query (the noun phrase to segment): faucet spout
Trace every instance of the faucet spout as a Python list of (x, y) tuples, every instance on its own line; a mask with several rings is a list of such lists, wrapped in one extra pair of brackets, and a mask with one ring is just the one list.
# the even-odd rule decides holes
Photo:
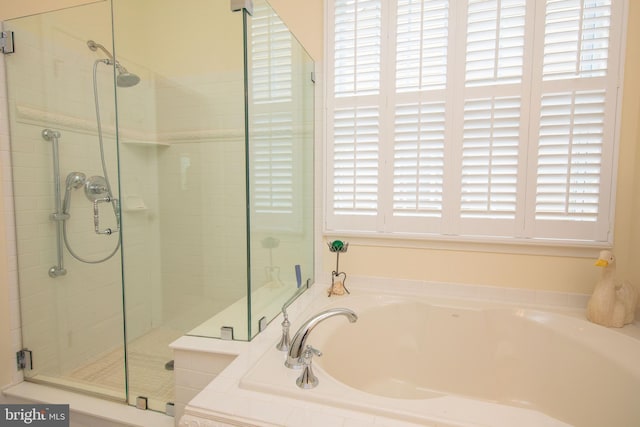
[(334, 308), (319, 313), (307, 320), (298, 330), (292, 339), (285, 364), (288, 368), (300, 368), (302, 365), (301, 358), (306, 347), (306, 342), (311, 332), (318, 324), (327, 319), (339, 315), (343, 315), (352, 323), (356, 322), (358, 318), (355, 312), (346, 308)]

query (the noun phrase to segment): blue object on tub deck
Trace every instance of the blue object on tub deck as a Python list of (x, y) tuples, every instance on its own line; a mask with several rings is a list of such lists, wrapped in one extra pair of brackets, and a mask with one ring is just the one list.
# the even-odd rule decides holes
[(301, 276), (301, 270), (300, 265), (295, 265), (295, 269), (297, 285), (297, 288), (300, 288), (301, 286), (302, 281)]

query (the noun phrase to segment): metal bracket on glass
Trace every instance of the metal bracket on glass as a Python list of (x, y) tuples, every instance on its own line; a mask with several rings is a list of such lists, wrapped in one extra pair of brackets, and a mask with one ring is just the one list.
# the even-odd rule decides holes
[(148, 408), (148, 398), (143, 396), (140, 396), (136, 397), (136, 408), (142, 410), (147, 410)]
[(15, 53), (13, 31), (2, 31), (0, 34), (0, 52), (5, 54)]
[(221, 339), (226, 340), (233, 340), (234, 338), (234, 332), (233, 327), (227, 326), (223, 326), (220, 331)]
[(165, 414), (169, 416), (175, 416), (175, 406), (173, 402), (167, 402), (165, 406)]
[(16, 357), (17, 369), (20, 370), (28, 369), (31, 370), (33, 369), (33, 362), (32, 351), (25, 348), (21, 350), (16, 353)]
[(266, 328), (268, 324), (268, 320), (266, 316), (263, 316), (259, 321), (258, 327), (259, 331), (260, 332), (264, 331)]
[(244, 9), (251, 15), (253, 15), (253, 1), (251, 0), (230, 0), (230, 8), (232, 12), (235, 12), (240, 11)]

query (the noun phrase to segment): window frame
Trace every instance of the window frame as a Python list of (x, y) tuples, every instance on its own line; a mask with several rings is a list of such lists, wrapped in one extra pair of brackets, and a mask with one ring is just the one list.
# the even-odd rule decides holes
[[(327, 36), (325, 70), (327, 84), (325, 90), (326, 133), (324, 179), (324, 208), (323, 233), (328, 236), (349, 236), (377, 242), (392, 240), (394, 245), (413, 246), (419, 241), (437, 242), (442, 247), (488, 247), (494, 249), (512, 245), (536, 252), (537, 248), (595, 248), (610, 247), (613, 242), (613, 222), (615, 218), (615, 197), (620, 124), (622, 75), (624, 70), (624, 46), (626, 31), (627, 0), (612, 0), (609, 50), (612, 54), (609, 63), (617, 62), (617, 67), (609, 67), (608, 78), (610, 87), (616, 87), (612, 96), (615, 101), (607, 103), (605, 135), (609, 134), (613, 142), (605, 143), (607, 149), (603, 156), (603, 179), (600, 183), (600, 194), (604, 198), (601, 206), (609, 205), (609, 210), (598, 214), (607, 218), (596, 221), (596, 233), (605, 238), (591, 240), (580, 238), (579, 233), (569, 233), (561, 238), (554, 237), (554, 226), (546, 227), (539, 221), (532, 220), (533, 211), (526, 213), (514, 223), (494, 227), (495, 221), (486, 219), (462, 221), (457, 209), (443, 211), (440, 218), (418, 217), (396, 221), (392, 213), (393, 201), (388, 195), (393, 193), (393, 181), (390, 177), (391, 167), (379, 167), (379, 183), (378, 196), (383, 195), (384, 203), (379, 205), (378, 214), (366, 217), (341, 217), (337, 222), (333, 211), (333, 140), (334, 127), (332, 112), (343, 103), (333, 96), (334, 83), (332, 46), (334, 42), (332, 12), (335, 3), (331, 0), (327, 3), (325, 24)], [(527, 195), (518, 199), (519, 204), (535, 205), (535, 173), (532, 169), (533, 163), (528, 163), (527, 167), (520, 167), (518, 174), (527, 176), (527, 180), (518, 179), (518, 191)], [(393, 162), (393, 138), (392, 119), (385, 122), (381, 118), (379, 140), (390, 143), (380, 143), (378, 156), (381, 162)], [(521, 133), (529, 138), (520, 148), (520, 159), (536, 158), (538, 146), (536, 142), (538, 128), (523, 120)], [(528, 93), (531, 99), (542, 93), (544, 86), (565, 89), (566, 80), (543, 82), (541, 75), (530, 80), (541, 84), (521, 85), (523, 100)], [(384, 97), (385, 87), (395, 88), (395, 63), (383, 64), (380, 69), (381, 93), (367, 97)], [(538, 68), (532, 67), (534, 49), (543, 49), (538, 44), (544, 42), (544, 37), (538, 37), (535, 44), (525, 42), (524, 70), (540, 74), (542, 66), (539, 58)], [(395, 44), (395, 34), (389, 30), (388, 22), (395, 21), (395, 11), (391, 11), (387, 23), (382, 22), (382, 36), (381, 55), (388, 54)], [(544, 12), (546, 5), (537, 6), (543, 13), (531, 14), (536, 2), (527, 1), (527, 20), (543, 21), (526, 24), (536, 29), (544, 27)], [(387, 99), (379, 101), (376, 105), (386, 105), (388, 111), (380, 114), (392, 117), (389, 113), (395, 105), (396, 90), (386, 90), (390, 94)], [(444, 175), (450, 182), (460, 181), (459, 165), (446, 165)], [(522, 115), (539, 116), (538, 102), (522, 102)], [(459, 82), (456, 87), (448, 88), (448, 99), (467, 89)], [(490, 235), (473, 235), (468, 232), (487, 227), (497, 230)], [(448, 78), (456, 82), (465, 81), (457, 76), (464, 67), (448, 71)], [(381, 14), (389, 13), (391, 1), (382, 0)], [(455, 133), (461, 131), (448, 126), (445, 138), (456, 138)], [(454, 111), (447, 105), (447, 119), (452, 120), (460, 111)], [(464, 61), (465, 49), (457, 49), (457, 61)], [(449, 21), (458, 22), (467, 17), (454, 14)], [(445, 150), (461, 150), (460, 146), (448, 144)], [(478, 92), (491, 91), (491, 87), (469, 90)], [(440, 227), (441, 233), (432, 232), (433, 227)], [(448, 34), (456, 38), (455, 28)], [(578, 80), (575, 85), (578, 89), (583, 84)], [(530, 27), (525, 37), (531, 37)], [(584, 224), (577, 224), (578, 231)]]

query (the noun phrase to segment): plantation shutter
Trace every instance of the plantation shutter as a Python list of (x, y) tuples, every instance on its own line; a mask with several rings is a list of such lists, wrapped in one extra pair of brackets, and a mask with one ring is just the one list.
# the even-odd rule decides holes
[(609, 233), (609, 211), (613, 170), (613, 148), (616, 98), (617, 92), (617, 70), (610, 70), (611, 40), (612, 5), (610, 0), (563, 0), (546, 2), (544, 25), (544, 50), (537, 139), (534, 222), (537, 236), (546, 237), (560, 236), (570, 239), (590, 238), (597, 241), (606, 241)]
[(327, 108), (328, 129), (326, 231), (363, 231), (381, 235), (421, 235), (606, 242), (609, 238), (609, 226), (617, 88), (619, 31), (613, 35), (612, 21), (620, 22), (622, 1), (602, 0), (388, 0), (330, 0)]
[(279, 228), (286, 229), (294, 227), (294, 216), (295, 184), (294, 179), (295, 153), (294, 149), (295, 135), (294, 123), (296, 122), (293, 94), (294, 77), (292, 63), (292, 38), (287, 28), (270, 7), (260, 2), (255, 9), (251, 20), (250, 61), (250, 104), (249, 111), (250, 189), (253, 225), (257, 228), (266, 227), (270, 229)]
[(456, 107), (462, 110), (460, 127), (461, 155), (458, 174), (460, 178), (459, 221), (458, 234), (499, 236), (513, 236), (518, 218), (518, 197), (524, 165), (521, 159), (524, 152), (521, 143), (525, 132), (520, 119), (523, 113), (522, 102), (529, 88), (524, 68), (525, 54), (525, 36), (532, 28), (526, 26), (527, 0), (470, 0), (468, 4), (464, 64), (464, 100)]
[(395, 76), (394, 105), (388, 113), (393, 121), (391, 136), (393, 140), (393, 163), (388, 165), (391, 170), (392, 184), (389, 197), (391, 205), (385, 222), (388, 229), (403, 232), (417, 231), (431, 233), (439, 232), (443, 215), (444, 203), (443, 197), (445, 148), (447, 112), (445, 99), (448, 74), (447, 54), (449, 42), (449, 1), (443, 0), (416, 1), (412, 0), (398, 0), (395, 24)]
[(381, 108), (380, 103), (382, 24), (382, 0), (352, 0), (336, 2), (331, 41), (335, 47), (329, 86), (333, 92), (333, 111), (327, 122), (328, 134), (333, 142), (333, 149), (327, 158), (332, 185), (327, 190), (329, 210), (327, 217), (329, 222), (336, 224), (346, 224), (350, 228), (358, 230), (375, 230), (379, 206), (379, 161)]

